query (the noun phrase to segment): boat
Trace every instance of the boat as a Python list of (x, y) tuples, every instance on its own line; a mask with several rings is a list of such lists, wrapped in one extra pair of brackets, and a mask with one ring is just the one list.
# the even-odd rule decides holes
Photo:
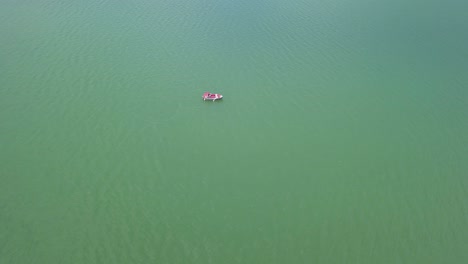
[(211, 101), (219, 100), (223, 98), (223, 95), (215, 93), (205, 92), (202, 96), (203, 100), (213, 100)]

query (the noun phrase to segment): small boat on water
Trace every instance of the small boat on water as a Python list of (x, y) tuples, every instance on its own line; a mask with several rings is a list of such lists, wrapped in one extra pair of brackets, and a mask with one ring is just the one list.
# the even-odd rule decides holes
[(223, 95), (215, 93), (205, 92), (202, 96), (203, 100), (211, 100), (213, 101), (218, 100), (223, 98)]

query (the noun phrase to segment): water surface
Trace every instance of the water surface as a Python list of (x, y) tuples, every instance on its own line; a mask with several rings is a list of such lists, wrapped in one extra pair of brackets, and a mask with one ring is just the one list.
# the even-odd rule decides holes
[[(468, 89), (468, 29), (467, 2), (453, 0), (437, 3), (397, 1), (297, 0), (288, 1), (166, 0), (108, 1), (4, 0), (0, 9), (0, 227), (0, 263), (417, 263), (464, 263), (468, 261), (468, 178)], [(218, 102), (202, 102), (203, 91), (222, 92), (224, 99)]]

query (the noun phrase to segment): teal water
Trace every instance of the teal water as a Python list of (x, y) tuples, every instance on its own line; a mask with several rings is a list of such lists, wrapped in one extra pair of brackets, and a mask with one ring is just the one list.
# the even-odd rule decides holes
[[(382, 263), (464, 263), (468, 261), (468, 31), (468, 2), (335, 0), (250, 1), (207, 0), (111, 1), (3, 0), (0, 7), (0, 263)], [(223, 101), (205, 103), (200, 96), (206, 90), (224, 94)]]

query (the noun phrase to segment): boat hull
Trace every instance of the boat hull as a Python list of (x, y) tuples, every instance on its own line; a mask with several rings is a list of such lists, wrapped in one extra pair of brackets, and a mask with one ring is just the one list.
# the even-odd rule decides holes
[(219, 94), (214, 94), (207, 92), (205, 92), (202, 97), (204, 101), (205, 100), (209, 100), (214, 101), (219, 100), (223, 98), (223, 95)]

